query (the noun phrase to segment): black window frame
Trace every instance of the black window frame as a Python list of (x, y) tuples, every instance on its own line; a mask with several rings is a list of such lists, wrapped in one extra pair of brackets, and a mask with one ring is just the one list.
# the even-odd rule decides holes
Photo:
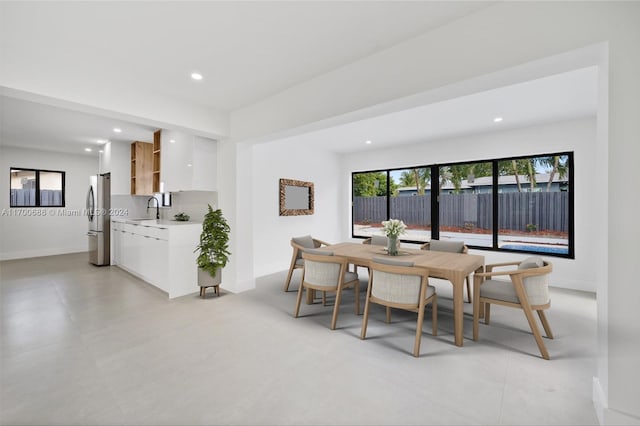
[[(14, 167), (10, 167), (9, 188), (10, 208), (33, 208), (37, 207), (56, 208), (64, 208), (66, 201), (66, 171), (43, 169), (38, 169), (26, 167)], [(36, 186), (35, 191), (35, 205), (25, 206), (12, 205), (11, 194), (11, 175), (13, 171), (27, 171), (35, 173)], [(53, 205), (41, 205), (41, 199), (40, 176), (40, 172), (51, 173), (57, 173), (61, 174), (61, 188), (62, 186), (61, 195), (61, 204)]]
[[(561, 152), (544, 153), (457, 162), (439, 163), (407, 166), (383, 169), (355, 171), (351, 173), (351, 209), (352, 213), (351, 222), (351, 237), (355, 239), (366, 239), (366, 236), (355, 235), (354, 211), (355, 207), (353, 184), (355, 175), (366, 173), (386, 173), (387, 181), (386, 220), (390, 219), (391, 202), (390, 185), (390, 180), (392, 171), (419, 168), (431, 168), (431, 176), (439, 176), (440, 167), (480, 163), (492, 163), (492, 247), (467, 245), (470, 248), (481, 250), (514, 253), (522, 253), (556, 257), (571, 259), (575, 259), (575, 199), (574, 182), (575, 178), (574, 151), (563, 151)], [(533, 250), (505, 249), (499, 247), (499, 207), (498, 203), (499, 173), (499, 163), (504, 161), (519, 160), (540, 157), (549, 157), (552, 156), (567, 156), (568, 174), (568, 224), (567, 253), (542, 252)], [(431, 201), (431, 238), (435, 239), (439, 238), (440, 229), (439, 210), (439, 185), (437, 185), (438, 191), (433, 191), (433, 184), (430, 193)], [(401, 239), (402, 242), (417, 244), (423, 244), (424, 241)]]

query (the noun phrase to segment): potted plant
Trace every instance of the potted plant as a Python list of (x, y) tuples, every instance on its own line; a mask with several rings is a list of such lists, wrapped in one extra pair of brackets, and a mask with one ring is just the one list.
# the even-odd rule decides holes
[(220, 209), (214, 211), (210, 205), (208, 205), (208, 212), (204, 217), (199, 243), (194, 251), (199, 253), (197, 260), (197, 264), (199, 268), (198, 275), (198, 283), (201, 288), (200, 294), (202, 297), (207, 287), (213, 287), (219, 296), (219, 286), (221, 282), (222, 269), (228, 262), (230, 253), (228, 250), (229, 236), (230, 228)]
[(385, 234), (388, 238), (388, 245), (387, 250), (389, 255), (393, 256), (398, 255), (398, 251), (399, 243), (398, 239), (399, 235), (404, 234), (406, 229), (406, 226), (402, 220), (396, 219), (391, 219), (387, 221), (382, 221), (383, 229)]

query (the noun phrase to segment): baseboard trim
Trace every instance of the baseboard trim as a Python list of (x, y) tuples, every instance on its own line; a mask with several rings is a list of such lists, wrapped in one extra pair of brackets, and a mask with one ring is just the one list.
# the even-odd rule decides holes
[(593, 390), (592, 397), (597, 417), (600, 425), (606, 426), (613, 425), (625, 426), (640, 425), (640, 417), (638, 417), (631, 415), (609, 408), (606, 396), (598, 378), (594, 376), (593, 381)]
[(604, 425), (604, 411), (607, 409), (608, 405), (604, 391), (597, 377), (593, 377), (592, 394), (592, 399), (598, 420), (600, 425)]
[(31, 258), (38, 257), (42, 257), (77, 253), (84, 252), (88, 252), (86, 247), (67, 247), (65, 248), (60, 248), (44, 249), (24, 251), (14, 252), (10, 252), (0, 253), (0, 261), (9, 260), (15, 260)]

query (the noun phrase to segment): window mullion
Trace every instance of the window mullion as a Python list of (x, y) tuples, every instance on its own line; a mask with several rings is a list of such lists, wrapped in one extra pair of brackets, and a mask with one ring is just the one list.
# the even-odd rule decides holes
[(41, 206), (40, 187), (40, 172), (38, 169), (35, 173), (35, 181), (36, 186), (35, 191), (35, 204), (37, 207)]
[(499, 181), (499, 173), (498, 160), (493, 160), (492, 165), (492, 232), (492, 246), (494, 249), (498, 249), (499, 217), (498, 207), (499, 207), (498, 187)]
[(431, 239), (439, 239), (439, 222), (440, 224), (439, 215), (439, 198), (440, 194), (439, 175), (439, 166), (433, 165), (431, 168)]

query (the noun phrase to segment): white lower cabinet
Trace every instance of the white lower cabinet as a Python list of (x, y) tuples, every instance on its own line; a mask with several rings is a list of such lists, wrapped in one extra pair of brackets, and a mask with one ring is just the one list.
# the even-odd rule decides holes
[(156, 226), (120, 222), (112, 228), (114, 236), (113, 241), (114, 250), (113, 263), (164, 291), (172, 298), (198, 292), (196, 255), (193, 251), (198, 242), (201, 226), (199, 224)]
[(141, 239), (142, 252), (140, 269), (144, 272), (145, 278), (148, 282), (153, 283), (162, 290), (168, 293), (169, 287), (167, 282), (168, 264), (168, 241), (148, 236), (139, 236)]

